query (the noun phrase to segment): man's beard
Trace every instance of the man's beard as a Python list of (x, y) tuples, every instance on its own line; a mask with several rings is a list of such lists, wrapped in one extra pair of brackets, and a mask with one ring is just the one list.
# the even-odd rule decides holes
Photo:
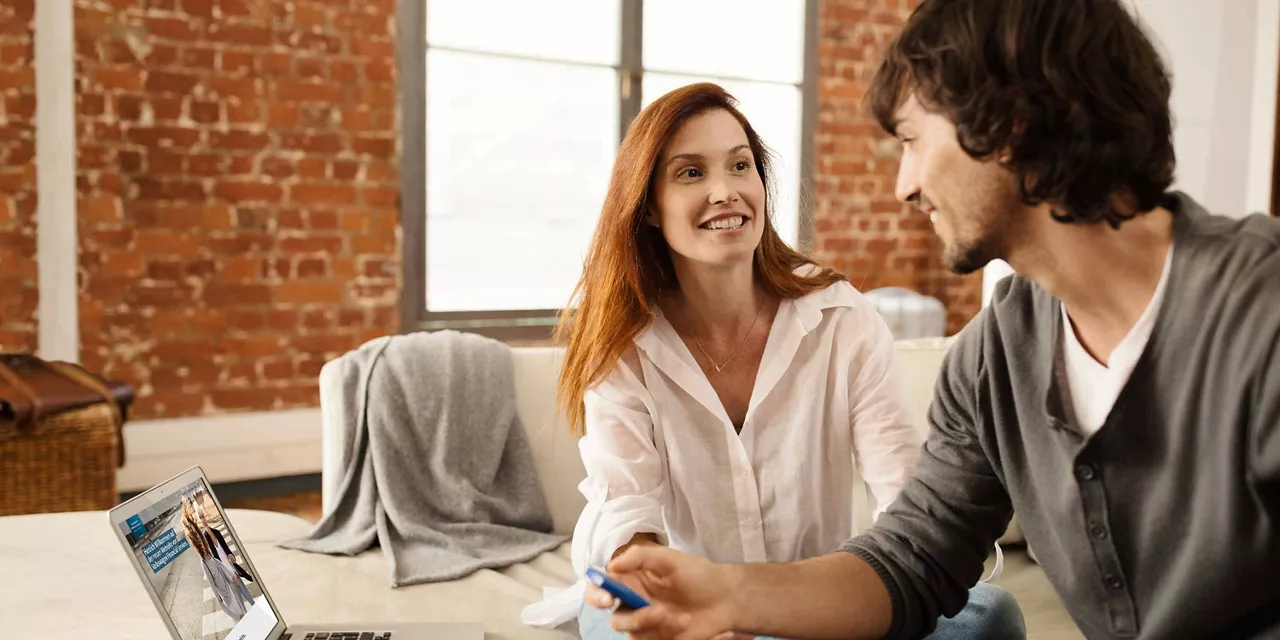
[(1001, 252), (997, 249), (999, 242), (989, 235), (976, 241), (968, 242), (959, 242), (945, 247), (942, 255), (944, 265), (951, 271), (959, 275), (969, 275), (983, 268), (992, 261), (1001, 258)]

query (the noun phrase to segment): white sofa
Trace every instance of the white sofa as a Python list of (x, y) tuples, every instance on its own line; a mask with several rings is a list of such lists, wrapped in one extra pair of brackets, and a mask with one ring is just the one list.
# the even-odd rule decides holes
[[(512, 349), (518, 412), (527, 431), (542, 484), (554, 519), (556, 532), (569, 537), (585, 502), (577, 487), (585, 475), (576, 442), (555, 406), (555, 387), (563, 352), (558, 347), (523, 347)], [(896, 359), (906, 387), (907, 399), (921, 429), (927, 432), (924, 415), (932, 396), (934, 382), (950, 339), (921, 339), (897, 342)], [(321, 401), (324, 418), (323, 502), (326, 514), (331, 508), (345, 469), (342, 395), (336, 367), (326, 365), (321, 373)], [(1021, 541), (1021, 533), (1014, 521), (1002, 542), (1015, 544)], [(866, 491), (854, 491), (859, 498), (865, 497)], [(862, 508), (859, 513), (870, 514), (871, 508)]]

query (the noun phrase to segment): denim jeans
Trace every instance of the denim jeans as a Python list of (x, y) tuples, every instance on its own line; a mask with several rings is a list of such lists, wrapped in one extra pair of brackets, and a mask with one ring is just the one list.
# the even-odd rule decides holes
[[(1021, 610), (1013, 596), (1001, 588), (985, 583), (980, 583), (970, 590), (968, 604), (952, 618), (940, 617), (934, 631), (925, 637), (930, 640), (1026, 640), (1025, 624)], [(584, 640), (624, 640), (626, 635), (615, 630), (609, 625), (610, 612), (585, 605), (579, 616), (580, 637)]]

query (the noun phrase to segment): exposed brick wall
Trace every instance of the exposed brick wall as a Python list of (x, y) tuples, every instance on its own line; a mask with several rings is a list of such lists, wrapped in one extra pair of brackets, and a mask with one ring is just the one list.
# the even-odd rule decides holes
[(820, 0), (818, 116), (813, 193), (814, 246), (817, 257), (849, 275), (861, 291), (890, 286), (903, 286), (941, 299), (948, 309), (948, 332), (956, 332), (978, 312), (981, 302), (981, 274), (961, 277), (949, 273), (940, 262), (941, 247), (926, 217), (896, 201), (893, 194), (898, 161), (897, 147), (862, 110), (861, 101), (880, 54), (916, 3), (912, 0)]
[(81, 337), (85, 365), (133, 383), (140, 393), (134, 416), (142, 418), (316, 405), (318, 371), (324, 362), (370, 338), (397, 330), (399, 276), (397, 107), (394, 0), (271, 1), (267, 0), (75, 0)]
[(33, 30), (34, 0), (4, 0), (0, 5), (0, 351), (34, 351), (37, 347), (36, 311), (37, 307), (36, 230), (35, 105), (36, 94), (33, 61)]

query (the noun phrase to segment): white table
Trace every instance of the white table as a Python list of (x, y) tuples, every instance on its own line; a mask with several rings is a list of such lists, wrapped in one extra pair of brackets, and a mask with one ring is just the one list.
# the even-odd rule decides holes
[[(461, 580), (392, 590), (385, 561), (377, 549), (352, 558), (327, 556), (280, 549), (275, 543), (304, 535), (311, 526), (300, 518), (280, 513), (232, 509), (227, 514), (285, 620), (298, 623), (382, 621), (483, 622), (489, 638), (569, 639), (570, 634), (527, 627), (519, 621), (520, 609), (541, 598), (542, 586), (564, 586), (573, 581), (567, 546), (531, 561), (499, 571), (481, 571)], [(111, 531), (105, 511), (0, 517), (0, 630), (16, 638), (126, 640), (154, 640), (167, 637), (164, 625), (125, 553)]]

